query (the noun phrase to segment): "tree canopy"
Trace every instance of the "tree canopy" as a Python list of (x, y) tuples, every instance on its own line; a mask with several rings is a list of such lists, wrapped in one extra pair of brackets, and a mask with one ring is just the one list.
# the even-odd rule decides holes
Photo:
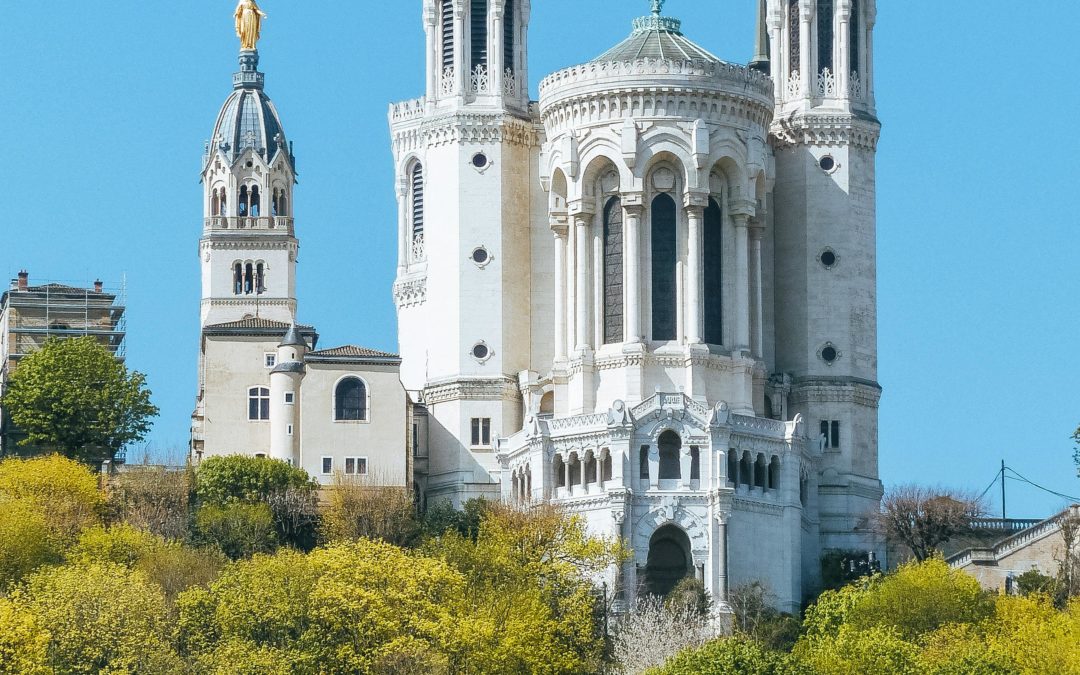
[(93, 462), (109, 458), (128, 444), (144, 438), (159, 410), (151, 402), (144, 374), (131, 372), (94, 338), (87, 336), (68, 339), (49, 338), (40, 349), (25, 356), (12, 373), (3, 403), (13, 422), (27, 436), (19, 443), (57, 451), (69, 457)]
[(970, 530), (972, 519), (984, 515), (986, 506), (977, 498), (959, 491), (942, 488), (933, 488), (917, 485), (902, 485), (891, 489), (884, 496), (877, 519), (878, 526), (888, 539), (908, 548), (916, 560), (922, 561), (928, 559), (938, 552), (940, 546), (954, 537)]

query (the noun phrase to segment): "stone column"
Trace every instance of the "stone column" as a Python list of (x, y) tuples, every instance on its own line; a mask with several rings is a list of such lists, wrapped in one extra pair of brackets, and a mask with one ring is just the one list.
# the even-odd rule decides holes
[(752, 336), (752, 353), (759, 358), (763, 357), (763, 302), (762, 279), (762, 240), (764, 233), (763, 220), (759, 219), (750, 230), (751, 247), (750, 252), (750, 267), (752, 282), (751, 305), (753, 331)]
[(554, 305), (555, 361), (565, 361), (567, 357), (567, 315), (567, 285), (566, 281), (567, 273), (567, 244), (566, 225), (553, 220), (551, 226), (555, 241), (555, 271), (556, 283)]
[(503, 46), (504, 4), (512, 0), (489, 2), (490, 28), (488, 36), (488, 61), (491, 95), (502, 97), (503, 93), (504, 70), (503, 59)]
[[(871, 106), (875, 106), (874, 63), (873, 56), (874, 52), (873, 45), (873, 28), (876, 22), (876, 4), (871, 0), (866, 8), (865, 30), (862, 34), (863, 38), (863, 52), (860, 61), (865, 73), (865, 82), (864, 86), (866, 99)], [(852, 18), (857, 21), (857, 16)]]
[(749, 315), (750, 311), (748, 242), (749, 216), (745, 214), (734, 214), (733, 218), (735, 227), (735, 346), (737, 350), (748, 350), (750, 346)]
[(590, 291), (589, 262), (590, 254), (589, 217), (585, 214), (576, 214), (574, 220), (576, 235), (576, 320), (576, 337), (575, 350), (580, 351), (587, 351), (590, 346), (590, 334), (589, 309)]
[(812, 41), (812, 22), (814, 10), (813, 4), (814, 0), (800, 0), (799, 6), (800, 22), (800, 73), (802, 85), (800, 93), (805, 97), (810, 96), (816, 84), (816, 78), (812, 68), (816, 50), (811, 49)]
[(688, 205), (686, 209), (688, 221), (688, 238), (686, 280), (686, 315), (685, 324), (687, 341), (692, 344), (702, 343), (702, 325), (703, 311), (701, 299), (702, 295), (702, 273), (703, 269), (702, 250), (702, 229), (704, 210), (703, 206), (693, 205)]
[(717, 524), (716, 557), (718, 561), (716, 595), (718, 601), (724, 603), (728, 601), (728, 537), (728, 524), (729, 516), (721, 512), (716, 513)]
[(848, 98), (851, 94), (850, 87), (851, 63), (850, 22), (852, 18), (851, 11), (851, 0), (840, 0), (838, 4), (838, 28), (833, 41), (839, 46), (839, 57), (836, 70), (838, 91), (841, 97)]
[(770, 57), (771, 63), (771, 73), (774, 86), (774, 97), (777, 102), (784, 100), (784, 89), (789, 76), (787, 59), (783, 58), (783, 6), (779, 3), (768, 3), (772, 6), (769, 12), (768, 21)]
[(426, 65), (427, 69), (426, 98), (428, 102), (433, 102), (437, 96), (441, 69), (441, 62), (438, 56), (439, 43), (437, 37), (437, 24), (436, 7), (434, 3), (430, 3), (424, 9), (424, 23), (426, 36), (427, 52)]
[(454, 77), (455, 89), (454, 94), (463, 99), (467, 92), (469, 79), (467, 52), (465, 48), (465, 7), (464, 2), (458, 2), (454, 9), (453, 35), (454, 47)]
[(641, 204), (626, 204), (624, 208), (624, 299), (624, 323), (625, 343), (637, 343), (641, 342), (643, 332), (641, 328), (641, 259), (640, 234), (641, 222), (644, 209)]
[(563, 466), (564, 468), (564, 485), (567, 491), (567, 494), (572, 494), (571, 473), (571, 460), (569, 454), (564, 460)]
[(403, 179), (398, 181), (397, 192), (399, 214), (398, 261), (398, 275), (402, 275), (406, 270), (410, 254), (411, 242), (409, 216), (408, 191)]

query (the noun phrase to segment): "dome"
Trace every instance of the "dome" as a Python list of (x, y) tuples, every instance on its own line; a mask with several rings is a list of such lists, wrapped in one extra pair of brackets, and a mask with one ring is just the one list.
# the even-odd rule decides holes
[(673, 18), (660, 16), (657, 10), (652, 15), (635, 19), (633, 25), (634, 29), (630, 36), (611, 49), (594, 59), (593, 62), (612, 62), (635, 61), (642, 59), (656, 59), (680, 61), (706, 61), (720, 63), (720, 59), (684, 36), (681, 31), (681, 20)]
[(264, 74), (258, 71), (258, 53), (253, 51), (244, 51), (240, 57), (240, 71), (234, 75), (234, 90), (226, 100), (219, 114), (211, 137), (213, 146), (222, 151), (232, 162), (248, 148), (253, 148), (268, 163), (274, 158), (279, 150), (284, 150), (291, 165), (292, 159), (279, 116), (272, 102), (263, 90)]

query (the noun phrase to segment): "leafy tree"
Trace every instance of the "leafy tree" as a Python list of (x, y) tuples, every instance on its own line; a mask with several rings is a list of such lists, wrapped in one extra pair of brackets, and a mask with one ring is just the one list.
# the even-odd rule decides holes
[(19, 607), (0, 595), (0, 675), (53, 675), (54, 671), (49, 668), (47, 653), (50, 635), (48, 631), (38, 623), (31, 613)]
[(418, 521), (411, 491), (407, 488), (380, 486), (377, 479), (366, 478), (358, 479), (338, 473), (327, 491), (326, 504), (322, 517), (325, 538), (330, 541), (354, 541), (361, 538), (378, 539), (400, 546), (412, 546), (417, 543), (421, 533), (421, 526)]
[(429, 506), (423, 517), (422, 522), (424, 533), (430, 537), (438, 537), (450, 531), (454, 531), (464, 537), (475, 540), (479, 532), (481, 520), (491, 504), (493, 503), (481, 497), (467, 500), (464, 504), (462, 510), (455, 509), (449, 501), (439, 501)]
[(902, 485), (888, 491), (882, 501), (880, 513), (876, 516), (876, 523), (885, 536), (891, 540), (907, 547), (918, 562), (933, 556), (942, 544), (970, 529), (972, 519), (985, 514), (985, 506), (978, 498), (960, 491), (911, 485)]
[(87, 336), (70, 339), (49, 338), (39, 350), (25, 356), (12, 374), (3, 403), (15, 425), (28, 436), (20, 443), (54, 449), (68, 457), (92, 461), (110, 458), (128, 444), (142, 439), (150, 429), (150, 421), (159, 411), (151, 402), (144, 374), (131, 372), (94, 338)]
[(1043, 574), (1036, 569), (1031, 569), (1016, 577), (1017, 591), (1021, 596), (1040, 595), (1055, 596), (1057, 591), (1057, 580), (1053, 577)]
[(12, 584), (22, 580), (26, 575), (42, 565), (59, 562), (61, 558), (61, 552), (44, 516), (29, 499), (8, 500), (0, 497), (0, 593)]
[(685, 650), (661, 668), (649, 671), (650, 675), (801, 675), (805, 671), (801, 669), (790, 659), (781, 653), (769, 650), (753, 640), (742, 637), (715, 640), (698, 649)]
[[(26, 584), (11, 595), (11, 605), (47, 632), (47, 666), (54, 672), (67, 675), (106, 673), (180, 673), (182, 665), (171, 646), (164, 598), (161, 592), (140, 574), (118, 565), (93, 563), (47, 568), (32, 575)], [(33, 644), (18, 652), (24, 654), (32, 653)]]
[(85, 563), (110, 563), (132, 568), (143, 558), (164, 545), (163, 541), (154, 535), (127, 525), (119, 524), (108, 528), (97, 526), (84, 530), (68, 556), (69, 561)]
[(918, 665), (919, 650), (916, 645), (903, 639), (896, 629), (884, 626), (875, 626), (863, 631), (845, 623), (834, 635), (814, 641), (801, 642), (796, 646), (794, 653), (800, 664), (816, 675), (864, 675), (868, 673), (887, 673), (891, 675), (921, 675)]
[(63, 542), (72, 542), (82, 529), (99, 522), (104, 508), (104, 498), (98, 487), (98, 477), (84, 465), (56, 455), (28, 459), (8, 458), (0, 462), (0, 499), (26, 500), (40, 511), (53, 535)]
[(263, 503), (248, 504), (244, 503), (233, 503), (223, 506), (208, 504), (201, 506), (195, 514), (195, 528), (200, 541), (207, 545), (216, 546), (233, 560), (249, 557), (257, 553), (269, 553), (277, 548), (277, 539), (273, 516), (269, 506)]

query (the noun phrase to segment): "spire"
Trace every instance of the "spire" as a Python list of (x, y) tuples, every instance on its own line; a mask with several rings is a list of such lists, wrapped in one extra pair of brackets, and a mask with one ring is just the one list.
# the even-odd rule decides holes
[(750, 68), (769, 74), (771, 69), (769, 51), (769, 37), (767, 27), (767, 13), (766, 0), (759, 0), (757, 17), (754, 55), (749, 65)]
[(633, 24), (634, 29), (633, 34), (638, 34), (643, 32), (658, 31), (672, 33), (681, 35), (681, 21), (675, 18), (662, 16), (662, 11), (666, 0), (651, 0), (651, 15), (634, 19)]
[(651, 0), (652, 10), (652, 14), (658, 17), (661, 15), (663, 7), (665, 0)]
[(308, 345), (301, 335), (297, 326), (294, 322), (290, 327), (278, 347), (295, 346), (301, 346), (308, 349)]

